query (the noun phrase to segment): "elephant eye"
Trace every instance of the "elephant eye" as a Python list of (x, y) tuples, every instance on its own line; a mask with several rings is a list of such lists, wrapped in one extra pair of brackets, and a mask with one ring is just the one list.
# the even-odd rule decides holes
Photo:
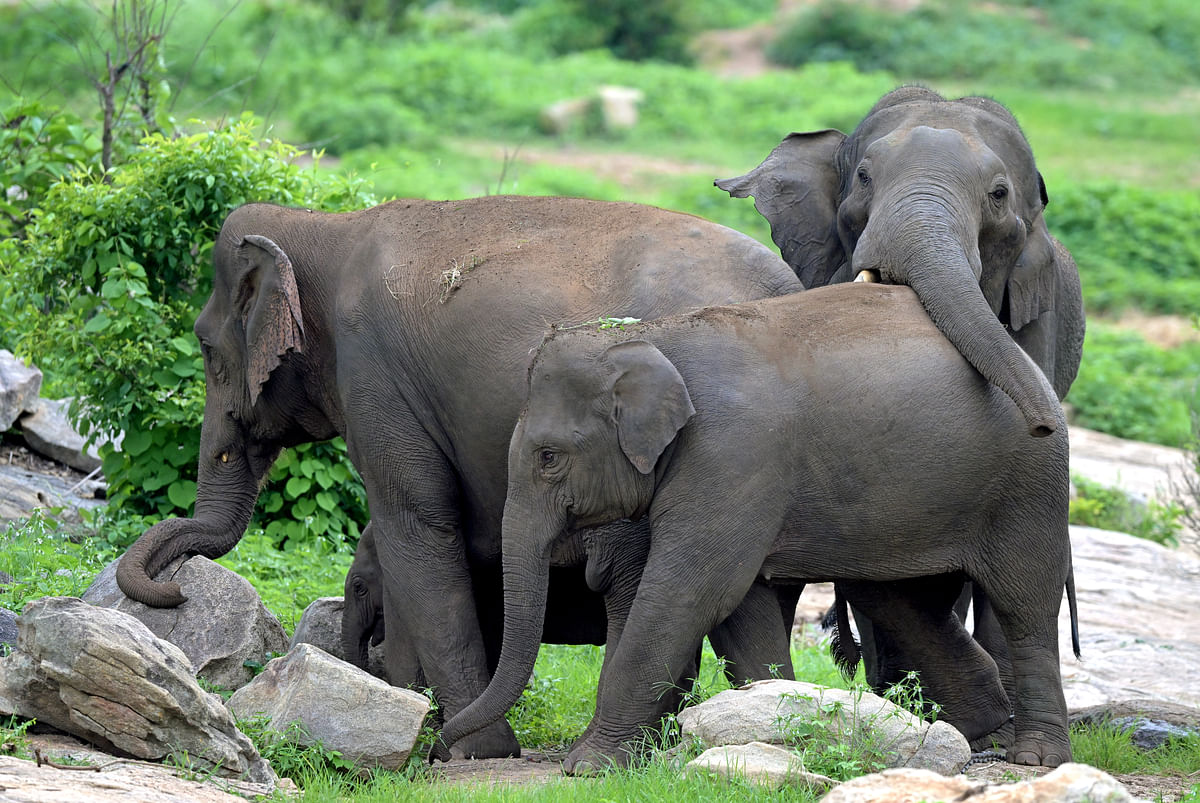
[(865, 167), (860, 166), (857, 171), (857, 177), (860, 183), (865, 186), (869, 185), (871, 181), (871, 177)]
[(553, 467), (557, 459), (557, 453), (550, 449), (541, 449), (538, 456), (541, 468), (545, 469)]
[(1008, 194), (1008, 189), (1005, 185), (1000, 185), (991, 191), (990, 195), (992, 199), (998, 202), (1002, 201)]

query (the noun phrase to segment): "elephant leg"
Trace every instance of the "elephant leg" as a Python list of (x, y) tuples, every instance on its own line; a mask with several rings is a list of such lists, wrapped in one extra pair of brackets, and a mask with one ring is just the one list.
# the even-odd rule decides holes
[(865, 582), (839, 582), (839, 587), (846, 596), (871, 622), (874, 643), (887, 645), (888, 687), (899, 682), (909, 670), (916, 670), (926, 708), (935, 701), (941, 708), (940, 718), (952, 724), (970, 740), (983, 738), (1008, 723), (1010, 707), (994, 663), (964, 628), (953, 607), (962, 585), (961, 575), (941, 575), (887, 583)]
[[(655, 528), (649, 559), (619, 642), (606, 660), (598, 693), (596, 714), (587, 734), (574, 745), (563, 767), (569, 773), (589, 772), (610, 764), (624, 767), (637, 752), (644, 730), (654, 731), (656, 723), (669, 709), (660, 692), (665, 685), (676, 683), (693, 659), (696, 646), (715, 625), (729, 616), (749, 591), (763, 558), (755, 553), (755, 544), (769, 545), (770, 537), (755, 538), (746, 533), (743, 521), (686, 520), (673, 523), (653, 518)], [(741, 533), (740, 539), (699, 539), (699, 532)]]
[[(370, 404), (364, 400), (365, 410), (357, 417), (347, 414), (347, 420), (360, 424), (367, 437), (355, 437), (357, 428), (348, 433), (347, 442), (355, 466), (367, 467), (362, 473), (371, 508), (378, 557), (386, 592), (385, 627), (407, 633), (444, 717), (450, 718), (481, 694), (490, 680), (484, 640), (476, 612), (471, 573), (466, 560), (467, 550), (458, 520), (457, 482), (436, 445), (429, 441), (419, 427), (404, 426), (406, 411), (379, 407), (395, 417), (385, 419), (369, 418)], [(519, 746), (509, 724), (502, 719), (456, 744), (456, 753), (480, 758), (519, 755)], [(390, 474), (379, 469), (385, 466), (393, 470)]]
[(1010, 700), (1014, 699), (1016, 693), (1012, 662), (1005, 637), (991, 602), (981, 588), (972, 584), (967, 585), (972, 588), (973, 622), (973, 637), (994, 661), (997, 667), (1001, 681)]
[(709, 637), (716, 654), (724, 658), (726, 675), (732, 685), (773, 678), (795, 679), (790, 652), (790, 629), (785, 624), (779, 595), (776, 589), (756, 581), (736, 609), (710, 632)]
[(1054, 766), (1071, 760), (1067, 713), (1059, 663), (1057, 618), (1070, 565), (1069, 541), (1066, 530), (1065, 502), (1059, 516), (1047, 515), (1047, 521), (1062, 521), (1053, 528), (1031, 526), (1029, 517), (996, 523), (1000, 536), (988, 540), (998, 546), (984, 552), (978, 565), (971, 568), (972, 576), (987, 594), (1004, 635), (1012, 662), (1014, 689), (1014, 738), (1007, 751), (1011, 763)]
[(385, 587), (383, 591), (383, 599), (386, 637), (383, 642), (385, 666), (388, 681), (391, 685), (420, 691), (427, 685), (421, 669), (419, 654), (407, 630), (405, 623), (394, 617), (391, 622), (387, 619), (388, 611), (394, 611), (397, 607), (389, 600), (389, 590)]

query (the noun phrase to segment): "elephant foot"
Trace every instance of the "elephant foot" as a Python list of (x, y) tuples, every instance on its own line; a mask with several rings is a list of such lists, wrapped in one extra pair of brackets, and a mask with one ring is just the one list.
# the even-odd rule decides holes
[(628, 767), (633, 757), (632, 750), (628, 743), (622, 741), (605, 739), (597, 735), (596, 731), (589, 726), (589, 730), (574, 744), (563, 763), (564, 774), (576, 776), (596, 774), (607, 769)]
[(450, 755), (454, 758), (464, 758), (474, 759), (520, 757), (520, 747), (509, 723), (503, 719), (459, 740), (450, 748)]
[(1057, 767), (1064, 763), (1071, 761), (1072, 756), (1069, 744), (1060, 744), (1050, 741), (1040, 741), (1033, 739), (1025, 738), (1017, 742), (1007, 753), (1009, 762), (1017, 765)]
[(1011, 719), (1007, 718), (1003, 725), (984, 735), (969, 740), (969, 744), (973, 752), (987, 751), (996, 749), (1003, 751), (1015, 742), (1015, 729)]

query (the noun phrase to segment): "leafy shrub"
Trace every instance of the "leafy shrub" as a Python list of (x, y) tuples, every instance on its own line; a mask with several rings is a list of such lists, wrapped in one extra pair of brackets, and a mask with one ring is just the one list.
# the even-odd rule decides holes
[(1075, 489), (1075, 497), (1070, 500), (1070, 523), (1130, 534), (1167, 546), (1177, 546), (1184, 510), (1175, 503), (1160, 503), (1152, 499), (1143, 503), (1136, 500), (1118, 488), (1112, 488), (1076, 475), (1072, 479)]
[[(1, 282), (16, 311), (7, 321), (23, 352), (34, 359), (50, 377), (49, 388), (75, 395), (74, 413), (84, 434), (110, 436), (124, 432), (122, 450), (101, 447), (111, 504), (135, 515), (186, 515), (194, 502), (195, 470), (204, 397), (203, 360), (190, 328), (211, 286), (211, 246), (222, 220), (234, 207), (254, 199), (337, 210), (361, 207), (373, 200), (353, 178), (333, 178), (295, 165), (296, 149), (252, 136), (253, 120), (246, 119), (220, 129), (173, 139), (154, 134), (124, 163), (103, 177), (83, 170), (49, 188), (33, 215), (28, 236)], [(283, 483), (285, 499), (325, 524), (331, 537), (354, 536), (366, 515), (361, 487), (352, 482), (311, 489), (312, 501), (288, 491), (283, 471), (311, 482), (313, 477), (356, 476), (347, 469), (312, 469), (313, 460), (331, 460), (337, 447), (330, 451), (313, 451), (304, 459), (284, 462), (272, 476)], [(323, 500), (331, 492), (338, 497), (332, 506)], [(296, 521), (290, 510), (280, 514), (290, 522)]]
[(1079, 374), (1066, 400), (1074, 408), (1074, 423), (1121, 437), (1179, 447), (1186, 446), (1191, 436), (1189, 410), (1195, 406), (1197, 378), (1200, 374), (1200, 345), (1194, 344), (1168, 350), (1148, 343), (1138, 334), (1091, 321), (1088, 326)]
[(23, 521), (9, 522), (0, 534), (0, 570), (14, 578), (12, 582), (0, 586), (0, 606), (19, 613), (27, 602), (46, 596), (80, 596), (91, 584), (94, 578), (116, 554), (103, 543), (80, 535), (77, 528), (68, 527), (57, 517), (60, 511), (38, 509)]

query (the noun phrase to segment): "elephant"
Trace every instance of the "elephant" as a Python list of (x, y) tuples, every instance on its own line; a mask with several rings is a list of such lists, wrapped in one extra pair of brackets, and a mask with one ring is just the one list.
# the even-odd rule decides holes
[[(601, 672), (595, 718), (563, 764), (569, 773), (629, 762), (641, 731), (665, 712), (657, 690), (678, 678), (696, 640), (731, 612), (755, 583), (878, 583), (963, 573), (987, 591), (1012, 652), (1015, 678), (1015, 738), (1007, 753), (1014, 763), (1055, 766), (1072, 758), (1058, 657), (1057, 614), (1071, 571), (1068, 525), (1068, 444), (1065, 417), (1056, 402), (1045, 437), (1030, 438), (1026, 418), (1010, 399), (981, 376), (932, 323), (912, 289), (899, 285), (850, 284), (664, 318), (614, 334), (592, 329), (551, 332), (528, 367), (528, 398), (510, 442), (503, 526), (505, 621), (501, 661), (484, 695), (446, 723), (437, 752), (500, 717), (518, 699), (536, 658), (551, 556), (562, 531), (628, 518), (649, 520), (647, 561), (620, 639)], [(992, 699), (993, 727), (1009, 714), (1002, 696)]]
[[(1078, 271), (1070, 254), (1048, 231), (1043, 212), (1050, 199), (1029, 144), (1012, 113), (997, 101), (974, 96), (950, 100), (927, 88), (906, 85), (882, 97), (849, 136), (835, 129), (790, 134), (751, 173), (714, 183), (734, 197), (753, 196), (756, 208), (766, 217), (780, 252), (808, 288), (860, 278), (910, 285), (938, 327), (979, 372), (1010, 394), (1025, 413), (1034, 434), (1045, 434), (1045, 411), (1054, 406), (1013, 346), (1013, 342), (1029, 355), (1049, 380), (1058, 399), (1065, 397), (1079, 369), (1086, 324)], [(861, 611), (857, 611), (868, 678), (878, 690), (906, 663), (899, 647), (882, 643)], [(1004, 643), (986, 605), (976, 607), (976, 634), (1009, 677)]]
[(383, 583), (374, 540), (374, 528), (369, 521), (362, 532), (344, 584), (344, 601), (341, 633), (342, 653), (348, 662), (364, 670), (368, 669), (368, 649), (384, 641), (386, 635), (384, 617)]
[[(737, 232), (689, 215), (639, 205), (563, 198), (495, 196), (442, 202), (400, 200), (356, 212), (328, 213), (263, 204), (241, 206), (228, 216), (214, 245), (213, 292), (194, 325), (205, 362), (206, 390), (194, 515), (156, 522), (127, 550), (118, 567), (117, 580), (124, 594), (149, 605), (169, 608), (186, 600), (178, 585), (153, 579), (166, 564), (183, 553), (218, 557), (236, 546), (251, 517), (260, 485), (281, 448), (341, 436), (364, 482), (383, 585), (385, 662), (391, 683), (404, 686), (423, 675), (449, 717), (481, 694), (499, 657), (503, 618), (500, 555), (501, 514), (506, 494), (506, 448), (525, 395), (523, 367), (548, 324), (620, 316), (649, 319), (702, 306), (797, 292), (803, 288), (792, 270), (767, 247)], [(606, 599), (633, 598), (615, 588), (588, 588), (585, 549), (577, 539), (565, 539), (555, 558), (549, 593), (555, 604), (543, 625), (547, 642), (602, 643), (618, 638), (624, 612), (606, 609)], [(460, 754), (477, 757), (519, 755), (519, 746), (508, 723), (498, 722), (457, 746)]]

